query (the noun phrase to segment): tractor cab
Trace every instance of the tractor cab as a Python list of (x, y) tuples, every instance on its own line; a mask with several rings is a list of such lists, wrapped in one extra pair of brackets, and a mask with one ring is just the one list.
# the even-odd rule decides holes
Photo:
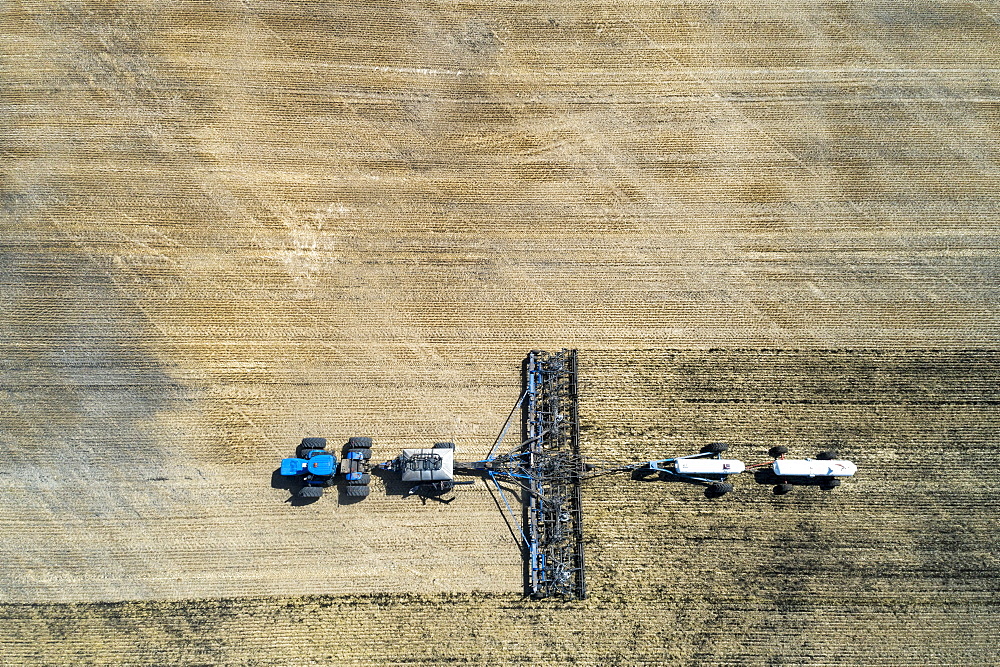
[(346, 455), (341, 459), (340, 466), (340, 472), (348, 482), (356, 482), (362, 480), (364, 476), (369, 470), (369, 466), (365, 457), (365, 451), (351, 449), (347, 451)]

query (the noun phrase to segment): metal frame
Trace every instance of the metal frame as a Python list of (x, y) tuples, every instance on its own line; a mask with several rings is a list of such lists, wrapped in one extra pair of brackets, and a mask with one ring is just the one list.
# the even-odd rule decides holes
[[(577, 356), (575, 350), (563, 350), (556, 353), (533, 351), (527, 357), (524, 368), (524, 392), (486, 460), (457, 464), (454, 471), (485, 475), (492, 481), (513, 521), (519, 528), (526, 565), (525, 586), (527, 594), (535, 599), (553, 596), (581, 599), (586, 598), (581, 482), (584, 475), (584, 464), (579, 452), (579, 422), (577, 400)], [(516, 450), (499, 456), (492, 456), (505, 435), (518, 408), (523, 409), (523, 442)], [(501, 481), (516, 486), (523, 509), (523, 517), (518, 521)]]

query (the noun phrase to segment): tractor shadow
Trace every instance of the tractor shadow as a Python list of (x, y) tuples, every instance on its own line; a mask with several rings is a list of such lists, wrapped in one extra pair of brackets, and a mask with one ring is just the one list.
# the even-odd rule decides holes
[(718, 493), (711, 488), (709, 484), (703, 482), (683, 479), (667, 474), (646, 468), (639, 468), (632, 471), (630, 477), (632, 481), (647, 483), (653, 482), (679, 484), (689, 486), (700, 486), (704, 487), (704, 494), (706, 498), (713, 499), (721, 497), (725, 493)]
[(305, 485), (300, 479), (282, 476), (280, 467), (272, 471), (271, 488), (282, 489), (289, 492), (290, 497), (285, 501), (294, 507), (309, 505), (320, 499), (318, 498), (302, 498), (297, 495)]
[(393, 471), (373, 468), (371, 474), (383, 481), (386, 496), (400, 496), (405, 498), (410, 495), (408, 491), (413, 487), (413, 483), (409, 482), (404, 482), (399, 478), (399, 474)]

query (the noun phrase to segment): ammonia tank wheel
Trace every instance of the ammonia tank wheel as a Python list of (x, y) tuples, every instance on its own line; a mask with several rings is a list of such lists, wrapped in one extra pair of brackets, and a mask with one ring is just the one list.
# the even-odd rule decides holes
[(300, 447), (305, 450), (312, 449), (325, 449), (327, 443), (325, 438), (317, 437), (308, 437), (302, 439)]
[(817, 460), (832, 460), (836, 459), (837, 455), (837, 451), (828, 450), (820, 452), (817, 456)]
[(782, 456), (788, 452), (788, 448), (784, 446), (775, 446), (768, 450), (768, 455), (776, 459)]
[(841, 480), (837, 479), (832, 479), (827, 481), (826, 481), (820, 485), (820, 489), (827, 491), (831, 490), (841, 485)]
[(731, 484), (719, 482), (711, 483), (706, 489), (705, 492), (706, 497), (711, 498), (718, 498), (733, 490), (733, 486)]
[(724, 452), (728, 449), (728, 444), (722, 443), (711, 443), (701, 448), (701, 453), (709, 453), (718, 454)]
[(793, 485), (788, 483), (782, 483), (774, 486), (773, 493), (776, 495), (785, 495), (793, 490)]

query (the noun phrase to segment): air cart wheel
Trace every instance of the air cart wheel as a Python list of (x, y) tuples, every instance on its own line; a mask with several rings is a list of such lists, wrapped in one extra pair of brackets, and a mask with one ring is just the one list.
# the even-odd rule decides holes
[(348, 497), (359, 498), (363, 498), (368, 496), (370, 492), (370, 487), (366, 486), (348, 486), (345, 492)]
[(347, 444), (349, 448), (371, 448), (372, 444), (372, 438), (368, 437), (351, 437)]
[(788, 483), (783, 483), (776, 485), (773, 489), (773, 493), (776, 495), (785, 495), (793, 490), (793, 485)]
[(322, 487), (318, 486), (305, 486), (299, 491), (298, 496), (300, 498), (318, 498), (322, 496), (324, 492)]
[(706, 497), (711, 498), (718, 498), (733, 490), (733, 485), (728, 483), (716, 482), (711, 484), (706, 488), (705, 493)]
[(701, 453), (706, 453), (719, 454), (726, 451), (728, 448), (728, 444), (722, 443), (711, 443), (701, 448)]
[(832, 460), (836, 459), (837, 455), (837, 451), (828, 450), (820, 452), (817, 456), (817, 460)]
[(768, 455), (771, 457), (776, 459), (784, 455), (788, 452), (788, 448), (784, 446), (775, 446), (768, 450)]
[(433, 445), (433, 449), (448, 449), (455, 450), (455, 445), (451, 442), (438, 442)]
[(821, 490), (828, 491), (832, 490), (837, 487), (841, 485), (841, 480), (837, 479), (832, 479), (823, 482), (820, 486)]
[(315, 437), (308, 437), (302, 439), (300, 446), (302, 450), (319, 449), (325, 449), (327, 443), (325, 438)]
[(370, 477), (371, 477), (369, 473), (362, 473), (359, 479), (355, 480), (348, 480), (347, 483), (350, 486), (367, 486), (370, 482)]

